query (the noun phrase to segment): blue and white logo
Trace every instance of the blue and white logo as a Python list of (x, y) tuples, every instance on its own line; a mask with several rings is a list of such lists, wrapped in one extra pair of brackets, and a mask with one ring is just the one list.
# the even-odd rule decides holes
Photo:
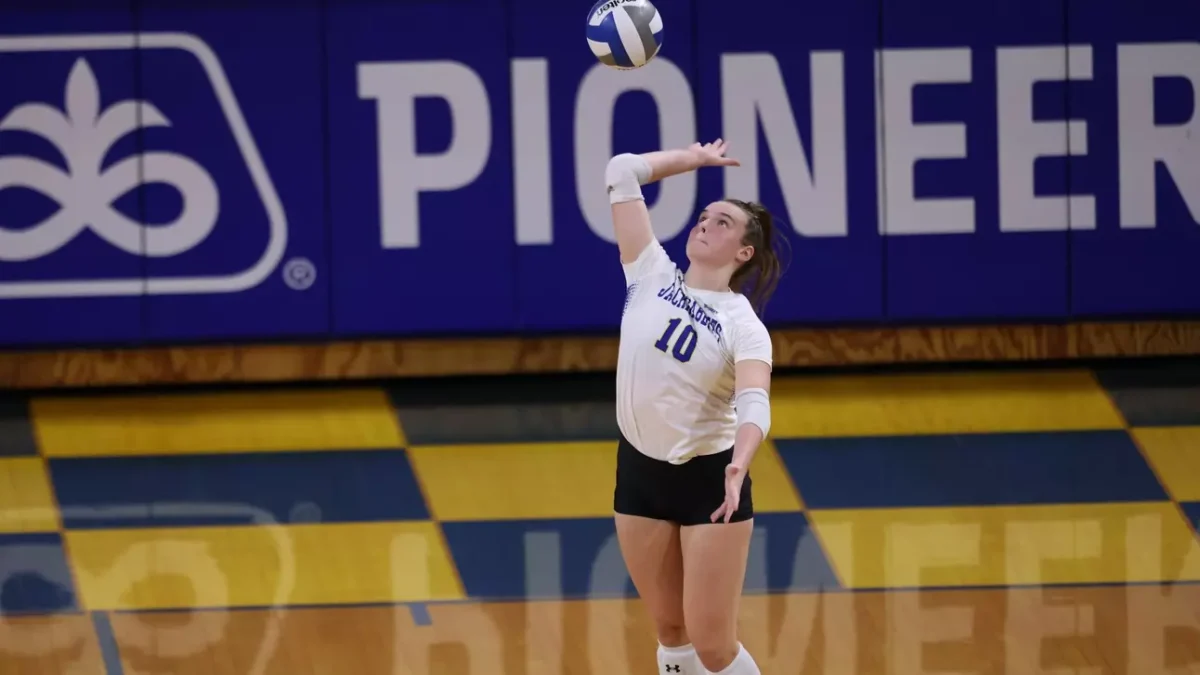
[[(105, 96), (105, 81), (85, 55), (75, 58), (63, 81), (59, 100), (29, 100), (6, 109), (0, 106), (0, 191), (16, 187), (34, 191), (56, 202), (58, 209), (38, 222), (15, 225), (0, 217), (0, 265), (46, 260), (88, 231), (121, 253), (143, 259), (170, 259), (198, 248), (219, 227), (254, 227), (239, 212), (247, 202), (244, 197), (235, 204), (223, 204), (219, 171), (225, 167), (207, 167), (179, 152), (146, 148), (104, 164), (119, 140), (148, 129), (173, 127), (172, 117), (149, 100)], [(161, 265), (147, 266), (145, 276), (93, 278), (22, 279), (0, 278), (0, 298), (65, 297), (233, 293), (259, 285), (278, 267), (287, 245), (287, 222), (284, 209), (218, 57), (206, 43), (192, 35), (178, 33), (0, 37), (0, 54), (97, 53), (136, 49), (144, 60), (168, 50), (185, 53), (198, 63), (215, 98), (244, 170), (260, 203), (253, 206), (266, 215), (265, 245), (252, 264), (234, 273), (163, 275)], [(179, 206), (169, 223), (142, 223), (115, 207), (116, 200), (146, 184), (167, 184), (179, 194)], [(2, 139), (15, 131), (41, 138), (61, 155), (62, 165), (31, 154), (13, 153)]]

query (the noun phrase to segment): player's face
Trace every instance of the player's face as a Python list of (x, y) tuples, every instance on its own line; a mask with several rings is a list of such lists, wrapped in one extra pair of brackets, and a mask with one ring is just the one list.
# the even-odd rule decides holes
[(749, 261), (754, 249), (743, 244), (748, 220), (747, 214), (735, 205), (721, 201), (709, 204), (702, 212), (689, 234), (687, 245), (687, 255), (690, 260), (714, 267), (723, 267), (732, 263)]

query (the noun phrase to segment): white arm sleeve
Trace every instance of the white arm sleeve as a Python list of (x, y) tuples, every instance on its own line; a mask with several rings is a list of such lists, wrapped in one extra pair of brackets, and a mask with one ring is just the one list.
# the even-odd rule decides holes
[(652, 175), (652, 169), (646, 159), (639, 155), (625, 153), (612, 157), (606, 167), (605, 177), (607, 190), (612, 204), (615, 204), (644, 199), (640, 187), (649, 181)]
[[(769, 333), (747, 302), (745, 312), (738, 317), (737, 328), (733, 343), (734, 363), (753, 359), (762, 361), (771, 366), (773, 351)], [(745, 424), (753, 424), (760, 429), (765, 440), (769, 432), (771, 424), (771, 411), (769, 393), (763, 388), (746, 388), (737, 393), (735, 400), (738, 428)]]
[(771, 412), (769, 396), (767, 390), (760, 388), (747, 388), (738, 393), (735, 402), (738, 428), (745, 424), (752, 424), (758, 427), (762, 433), (764, 440), (768, 435), (771, 424)]

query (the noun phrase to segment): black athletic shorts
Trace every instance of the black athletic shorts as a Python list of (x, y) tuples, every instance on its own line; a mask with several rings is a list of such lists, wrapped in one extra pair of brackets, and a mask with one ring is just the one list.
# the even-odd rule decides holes
[[(622, 436), (618, 446), (616, 485), (614, 493), (614, 509), (616, 513), (666, 521), (685, 526), (711, 523), (711, 516), (722, 504), (725, 494), (724, 473), (733, 456), (732, 448), (721, 453), (695, 457), (680, 465), (654, 459), (641, 453)], [(752, 487), (751, 477), (747, 471), (741, 490), (739, 505), (730, 522), (744, 521), (753, 518)]]

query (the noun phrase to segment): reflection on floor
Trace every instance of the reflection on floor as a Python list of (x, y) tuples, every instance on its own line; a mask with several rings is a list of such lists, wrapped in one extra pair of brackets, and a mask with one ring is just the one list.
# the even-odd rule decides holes
[[(622, 566), (611, 519), (615, 429), (612, 377), (425, 383), (366, 387), (40, 398), (0, 401), (0, 673), (173, 673), (600, 674), (654, 672), (653, 635)], [(781, 376), (774, 382), (774, 436), (753, 465), (758, 513), (741, 619), (744, 640), (767, 673), (1086, 672), (1137, 675), (1200, 671), (1200, 468), (1200, 369), (1143, 365), (1112, 370)]]

